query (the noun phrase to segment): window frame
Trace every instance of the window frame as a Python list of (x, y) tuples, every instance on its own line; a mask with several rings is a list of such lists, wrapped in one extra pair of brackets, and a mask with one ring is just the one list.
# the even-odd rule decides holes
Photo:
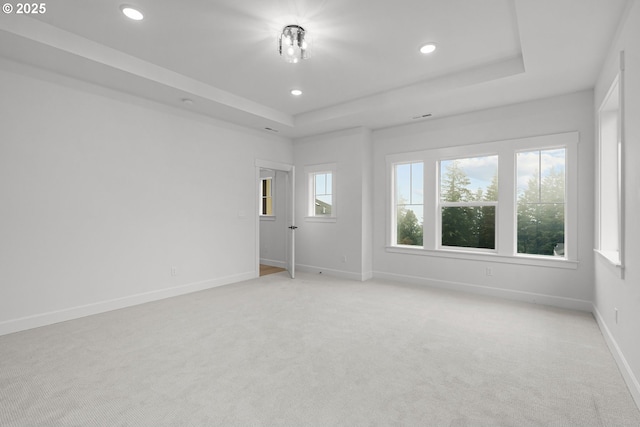
[[(327, 163), (325, 164), (311, 165), (305, 166), (306, 185), (307, 193), (306, 197), (307, 203), (305, 220), (315, 222), (335, 222), (337, 219), (337, 210), (336, 177), (337, 163)], [(330, 214), (318, 215), (315, 211), (315, 175), (331, 174), (331, 197), (332, 201)]]
[[(607, 92), (598, 110), (597, 119), (597, 126), (596, 179), (596, 231), (594, 251), (611, 265), (619, 269), (621, 275), (624, 268), (624, 197), (625, 193), (624, 184), (624, 52), (620, 52), (620, 67)], [(604, 175), (610, 177), (612, 173), (605, 174), (603, 170), (605, 163), (605, 154), (608, 150), (615, 151), (614, 162), (616, 167), (615, 182), (605, 181)], [(611, 113), (615, 114), (616, 135), (613, 144), (609, 138), (605, 141), (602, 133), (607, 133), (602, 122), (610, 120)], [(614, 215), (605, 215), (603, 211), (609, 204), (603, 201), (605, 193), (609, 194), (614, 193), (616, 199)], [(617, 250), (611, 248), (611, 243), (603, 244), (603, 234), (611, 235), (611, 230), (615, 233)], [(611, 108), (612, 96), (617, 96), (617, 101), (613, 110)], [(609, 120), (605, 120), (605, 115), (609, 115)], [(608, 145), (615, 145), (613, 149)], [(603, 223), (608, 219), (609, 223)], [(616, 219), (611, 221), (612, 216)]]
[[(515, 152), (515, 168), (516, 174), (518, 173), (517, 154), (538, 151), (541, 153), (544, 151), (550, 151), (560, 149), (565, 149), (565, 154), (564, 158), (565, 166), (564, 197), (562, 204), (564, 205), (564, 223), (565, 257), (553, 257), (560, 259), (568, 259), (566, 253), (567, 251), (566, 244), (568, 229), (568, 222), (567, 218), (568, 212), (568, 204), (567, 200), (568, 192), (568, 175), (567, 173), (568, 151), (566, 146), (552, 146), (548, 147), (519, 149)], [(542, 259), (551, 258), (547, 255), (542, 255), (523, 253), (518, 253), (518, 220), (517, 215), (518, 205), (517, 182), (517, 177), (516, 180), (515, 209), (516, 210), (515, 227), (515, 256), (538, 257)], [(549, 202), (540, 202), (536, 205), (542, 205)], [(540, 176), (541, 178), (541, 171), (539, 171)]]
[[(275, 190), (274, 184), (275, 182), (275, 176), (266, 176), (260, 178), (260, 192), (259, 215), (260, 217), (265, 219), (270, 218), (275, 218)], [(263, 201), (266, 197), (271, 199), (271, 214), (263, 213)], [(269, 181), (271, 196), (265, 196), (263, 191), (264, 185), (262, 184), (266, 181)]]
[[(391, 242), (396, 242), (392, 245), (397, 247), (418, 248), (424, 248), (424, 193), (423, 196), (423, 201), (422, 205), (423, 215), (423, 245), (405, 245), (396, 243), (398, 239), (397, 232), (398, 227), (397, 220), (398, 220), (397, 215), (398, 210), (397, 197), (395, 192), (397, 177), (396, 170), (397, 172), (397, 166), (410, 165), (418, 163), (422, 163), (423, 171), (423, 193), (424, 191), (425, 176), (424, 169), (424, 162), (419, 160), (417, 161), (401, 161), (393, 164), (391, 173), (392, 179), (393, 196), (392, 197), (391, 222), (394, 224), (391, 228)], [(408, 205), (414, 205), (416, 204), (410, 203)]]
[[(443, 201), (441, 195), (442, 161), (452, 161), (466, 159), (497, 156), (498, 178), (500, 175), (500, 157), (498, 153), (495, 153), (485, 153), (480, 155), (460, 156), (439, 159), (437, 163), (437, 171), (436, 192), (437, 196), (436, 203), (437, 208), (436, 223), (437, 249), (442, 250), (467, 251), (483, 253), (498, 253), (499, 213), (499, 207), (500, 193), (498, 193), (498, 200), (494, 201), (451, 202)], [(495, 224), (494, 249), (443, 245), (442, 242), (442, 212), (444, 207), (486, 207), (492, 206), (495, 207)], [(498, 189), (501, 188), (498, 181)]]
[[(386, 252), (440, 257), (575, 269), (578, 264), (578, 253), (577, 176), (579, 133), (574, 131), (563, 133), (497, 141), (444, 147), (414, 152), (390, 154), (386, 156), (387, 172), (387, 218)], [(441, 234), (439, 195), (439, 162), (443, 160), (488, 156), (498, 154), (498, 201), (496, 212), (496, 250), (491, 250), (439, 245)], [(565, 148), (565, 257), (556, 257), (541, 255), (517, 254), (517, 182), (516, 157), (518, 152), (550, 149)], [(395, 164), (424, 161), (424, 203), (423, 246), (419, 247), (394, 245), (394, 222), (395, 194), (393, 178)]]

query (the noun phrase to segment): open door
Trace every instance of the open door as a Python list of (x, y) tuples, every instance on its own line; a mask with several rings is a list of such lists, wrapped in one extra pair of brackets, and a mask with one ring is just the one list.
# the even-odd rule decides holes
[(287, 222), (288, 226), (287, 247), (287, 269), (292, 279), (295, 278), (295, 234), (297, 227), (295, 224), (295, 167), (292, 166), (287, 175), (287, 216), (288, 214)]
[[(285, 225), (281, 231), (284, 236), (285, 246), (285, 266), (291, 278), (295, 278), (295, 231), (297, 227), (295, 224), (295, 170), (294, 165), (262, 160), (256, 160), (255, 164), (256, 168), (256, 186), (257, 192), (255, 200), (258, 205), (261, 199), (260, 194), (260, 169), (266, 169), (277, 171), (284, 172), (286, 192), (285, 197)], [(256, 211), (256, 261), (255, 265), (256, 277), (260, 276), (260, 208), (257, 204)]]

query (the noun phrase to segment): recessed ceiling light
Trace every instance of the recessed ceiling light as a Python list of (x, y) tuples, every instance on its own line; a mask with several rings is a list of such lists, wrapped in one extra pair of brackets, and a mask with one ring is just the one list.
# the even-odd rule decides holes
[(433, 43), (427, 43), (420, 48), (420, 52), (424, 54), (428, 54), (434, 52), (436, 49), (436, 45)]
[(298, 96), (302, 95), (302, 91), (298, 89), (293, 89), (289, 92), (294, 96)]
[(144, 17), (142, 13), (138, 10), (130, 6), (126, 5), (122, 5), (120, 8), (123, 14), (129, 18), (130, 19), (138, 21), (143, 19)]

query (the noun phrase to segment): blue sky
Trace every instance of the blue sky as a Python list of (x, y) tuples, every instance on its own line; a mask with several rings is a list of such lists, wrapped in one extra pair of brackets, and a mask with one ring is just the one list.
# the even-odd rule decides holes
[[(540, 167), (542, 177), (547, 176), (553, 168), (557, 171), (565, 171), (565, 149), (538, 150), (517, 153), (517, 188), (519, 193), (525, 189), (530, 178), (536, 175)], [(406, 208), (413, 210), (421, 223), (423, 219), (423, 184), (424, 168), (421, 162), (396, 165), (396, 188), (398, 200), (403, 200), (406, 204)], [(479, 188), (486, 191), (498, 169), (498, 155), (457, 159), (459, 166), (465, 173), (471, 182), (468, 188), (475, 193)], [(454, 161), (454, 159), (441, 161), (441, 178), (446, 171), (447, 165)]]

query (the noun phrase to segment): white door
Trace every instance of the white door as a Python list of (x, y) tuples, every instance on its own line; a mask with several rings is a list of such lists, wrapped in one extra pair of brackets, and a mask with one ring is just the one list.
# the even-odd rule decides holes
[(295, 169), (293, 165), (256, 159), (256, 180), (258, 184), (255, 188), (257, 189), (256, 200), (256, 234), (256, 261), (255, 265), (256, 277), (259, 277), (260, 263), (260, 218), (259, 214), (260, 192), (260, 168), (286, 172), (286, 214), (285, 229), (281, 232), (286, 233), (285, 239), (286, 243), (286, 256), (285, 265), (290, 274), (291, 278), (295, 278), (295, 232), (296, 228), (295, 221)]
[(295, 169), (293, 165), (287, 174), (287, 234), (288, 232), (287, 241), (287, 269), (289, 272), (292, 279), (295, 278), (295, 236), (297, 227), (295, 224)]

